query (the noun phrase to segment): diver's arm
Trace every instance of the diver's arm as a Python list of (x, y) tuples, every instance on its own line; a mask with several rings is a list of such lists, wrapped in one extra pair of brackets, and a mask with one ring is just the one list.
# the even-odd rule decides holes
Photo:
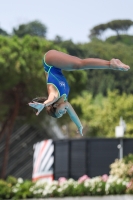
[(78, 129), (78, 131), (83, 137), (82, 131), (83, 127), (80, 121), (80, 120), (77, 115), (73, 108), (69, 102), (67, 102), (66, 105), (66, 109), (72, 121), (74, 122)]
[(47, 100), (45, 101), (44, 101), (43, 105), (44, 103), (44, 107), (48, 106), (52, 104), (58, 100), (58, 98), (54, 95), (56, 94), (51, 92), (49, 95)]

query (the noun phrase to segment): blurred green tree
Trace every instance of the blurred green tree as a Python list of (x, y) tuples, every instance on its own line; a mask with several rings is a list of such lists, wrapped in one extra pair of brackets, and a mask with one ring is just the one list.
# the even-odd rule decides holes
[(114, 20), (106, 24), (107, 28), (109, 28), (114, 31), (116, 32), (117, 36), (119, 36), (121, 31), (125, 33), (127, 33), (127, 32), (132, 25), (133, 25), (133, 21), (131, 20)]
[(0, 35), (7, 36), (9, 35), (6, 31), (0, 28)]
[(101, 36), (105, 30), (106, 31), (108, 29), (110, 29), (116, 32), (117, 36), (121, 37), (120, 36), (121, 31), (122, 32), (127, 33), (127, 32), (132, 25), (133, 27), (133, 21), (131, 20), (113, 20), (107, 23), (98, 25), (94, 27), (90, 30), (90, 33), (89, 38), (91, 38), (92, 40), (92, 38)]
[(28, 34), (29, 35), (33, 36), (37, 36), (46, 38), (47, 28), (46, 26), (39, 21), (35, 20), (35, 21), (30, 22), (26, 24), (23, 24), (19, 25), (18, 29), (15, 29), (14, 27), (13, 31), (13, 35), (17, 35), (18, 37), (22, 37)]
[(132, 109), (133, 111), (133, 95), (130, 94), (128, 95), (124, 93), (121, 96), (118, 91), (108, 91), (107, 97), (103, 97), (100, 93), (94, 99), (92, 95), (93, 94), (87, 93), (85, 90), (82, 95), (77, 98), (72, 100), (71, 103), (77, 108), (81, 107), (80, 108), (81, 112), (81, 119), (83, 120), (86, 132), (86, 135), (90, 137), (96, 137), (94, 136), (101, 137), (115, 137), (115, 127), (119, 125), (119, 120), (121, 116), (122, 116), (126, 123), (127, 127), (127, 129), (125, 135), (127, 137), (133, 137), (133, 125), (132, 121), (133, 115)]
[(111, 70), (87, 70), (88, 80), (86, 84), (86, 89), (94, 95), (101, 93), (104, 95), (108, 94), (107, 93), (108, 88), (109, 89), (113, 91), (114, 89), (118, 89), (120, 93), (124, 92), (128, 94), (133, 94), (133, 81), (132, 83), (133, 71), (132, 67), (133, 65), (132, 55), (133, 53), (133, 49), (131, 45), (129, 46), (126, 45), (121, 43), (112, 44), (98, 40), (94, 40), (94, 41), (81, 45), (84, 50), (86, 57), (90, 57), (99, 58), (107, 60), (111, 60), (113, 58), (117, 58), (121, 60), (123, 62), (130, 66), (130, 70), (127, 72)]
[(112, 44), (115, 44), (119, 42), (120, 43), (127, 44), (125, 45), (132, 46), (133, 44), (133, 36), (131, 35), (122, 35), (118, 38), (117, 36), (111, 36), (106, 39), (106, 42), (108, 42)]
[(101, 24), (99, 25), (98, 25), (94, 27), (90, 30), (90, 33), (89, 38), (92, 39), (95, 37), (98, 37), (102, 35), (103, 33), (107, 28), (106, 24)]

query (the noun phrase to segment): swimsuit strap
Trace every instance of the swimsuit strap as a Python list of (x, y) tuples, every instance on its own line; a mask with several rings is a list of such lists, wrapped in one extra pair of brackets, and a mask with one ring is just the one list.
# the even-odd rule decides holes
[(43, 63), (45, 71), (48, 73), (50, 72), (50, 70), (53, 66), (48, 65), (45, 60), (45, 58), (46, 54), (45, 54), (43, 59)]

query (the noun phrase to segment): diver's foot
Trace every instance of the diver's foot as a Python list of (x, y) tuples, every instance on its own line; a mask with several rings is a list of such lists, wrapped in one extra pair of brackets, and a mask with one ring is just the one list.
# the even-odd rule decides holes
[(110, 68), (114, 70), (128, 71), (130, 68), (128, 65), (126, 65), (119, 60), (120, 59), (114, 59), (114, 58), (110, 60)]

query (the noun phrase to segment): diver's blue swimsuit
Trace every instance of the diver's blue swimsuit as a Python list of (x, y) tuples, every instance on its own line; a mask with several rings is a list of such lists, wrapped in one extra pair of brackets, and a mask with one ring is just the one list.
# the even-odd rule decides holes
[(53, 84), (55, 86), (59, 93), (60, 97), (64, 95), (65, 95), (65, 100), (67, 100), (69, 93), (70, 89), (66, 79), (62, 73), (61, 69), (60, 69), (56, 67), (47, 65), (44, 59), (43, 62), (45, 72), (49, 73), (48, 74), (47, 84)]

